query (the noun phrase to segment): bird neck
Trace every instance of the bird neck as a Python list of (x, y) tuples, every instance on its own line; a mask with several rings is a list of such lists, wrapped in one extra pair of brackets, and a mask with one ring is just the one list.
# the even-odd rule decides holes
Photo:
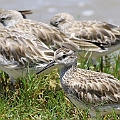
[(77, 67), (77, 62), (75, 62), (75, 63), (69, 66), (65, 66), (60, 68), (60, 79), (62, 80), (63, 77), (68, 70), (70, 70), (69, 73), (70, 71), (72, 75), (72, 73)]

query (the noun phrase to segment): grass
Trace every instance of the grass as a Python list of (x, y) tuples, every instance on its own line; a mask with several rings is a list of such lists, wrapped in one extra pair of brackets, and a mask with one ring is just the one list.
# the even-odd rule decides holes
[[(16, 82), (16, 90), (13, 94), (10, 90), (9, 78), (8, 77), (4, 72), (1, 72), (0, 89), (0, 120), (88, 120), (89, 118), (88, 111), (83, 111), (79, 110), (69, 101), (61, 87), (57, 70), (53, 70), (49, 75), (38, 76), (32, 75), (34, 76), (29, 76), (25, 79), (21, 79)], [(115, 64), (111, 66), (104, 67), (103, 71), (107, 73), (113, 74), (116, 78), (120, 79), (120, 58), (119, 56), (114, 58), (115, 60)], [(101, 120), (119, 120), (120, 118), (120, 117), (114, 114), (106, 116), (102, 119), (102, 117)], [(82, 61), (81, 59), (79, 67), (84, 68), (86, 68), (86, 65), (83, 59)], [(98, 67), (94, 70), (99, 71), (99, 67), (100, 68), (98, 63)], [(91, 64), (89, 69), (94, 69)]]

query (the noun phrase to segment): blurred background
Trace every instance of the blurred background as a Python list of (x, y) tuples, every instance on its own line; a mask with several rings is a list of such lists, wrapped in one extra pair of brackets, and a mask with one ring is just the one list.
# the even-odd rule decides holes
[(57, 13), (62, 12), (67, 12), (73, 15), (76, 19), (81, 20), (99, 20), (104, 21), (118, 25), (120, 25), (120, 0), (7, 0), (0, 0), (0, 8), (3, 9), (8, 9), (21, 10), (25, 10), (29, 9), (33, 11), (33, 14), (26, 17), (37, 21), (39, 21), (50, 24), (49, 23), (50, 19)]

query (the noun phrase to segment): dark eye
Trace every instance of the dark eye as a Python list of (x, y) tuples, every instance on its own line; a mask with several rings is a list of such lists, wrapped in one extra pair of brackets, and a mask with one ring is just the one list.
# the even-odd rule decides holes
[(57, 59), (61, 60), (67, 57), (67, 55), (64, 55), (60, 57)]
[(4, 21), (5, 19), (6, 18), (1, 18), (1, 21)]
[(67, 56), (68, 55), (63, 55), (63, 58), (66, 58)]
[(59, 23), (59, 21), (56, 21), (55, 24), (58, 25)]

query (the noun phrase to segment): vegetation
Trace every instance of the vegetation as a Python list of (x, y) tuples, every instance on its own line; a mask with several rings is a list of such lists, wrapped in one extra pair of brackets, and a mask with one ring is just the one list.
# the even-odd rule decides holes
[[(15, 87), (16, 89), (14, 92), (10, 90), (10, 85), (8, 76), (3, 72), (1, 72), (0, 89), (0, 120), (89, 120), (90, 118), (87, 110), (85, 111), (79, 110), (69, 101), (61, 87), (57, 70), (53, 70), (50, 74), (46, 75), (38, 76), (32, 75), (34, 76), (29, 76), (25, 79), (23, 79), (17, 80)], [(111, 65), (105, 66), (103, 69), (104, 72), (112, 74), (117, 78), (120, 79), (120, 56), (118, 56), (114, 58), (115, 63)], [(114, 114), (106, 116), (103, 118), (101, 118), (101, 120), (119, 120), (120, 116), (118, 116), (113, 113)], [(88, 66), (84, 61), (85, 60), (78, 60), (79, 64), (79, 67), (84, 68)], [(90, 63), (89, 65), (89, 69), (100, 71), (100, 66), (99, 63), (95, 69)]]

